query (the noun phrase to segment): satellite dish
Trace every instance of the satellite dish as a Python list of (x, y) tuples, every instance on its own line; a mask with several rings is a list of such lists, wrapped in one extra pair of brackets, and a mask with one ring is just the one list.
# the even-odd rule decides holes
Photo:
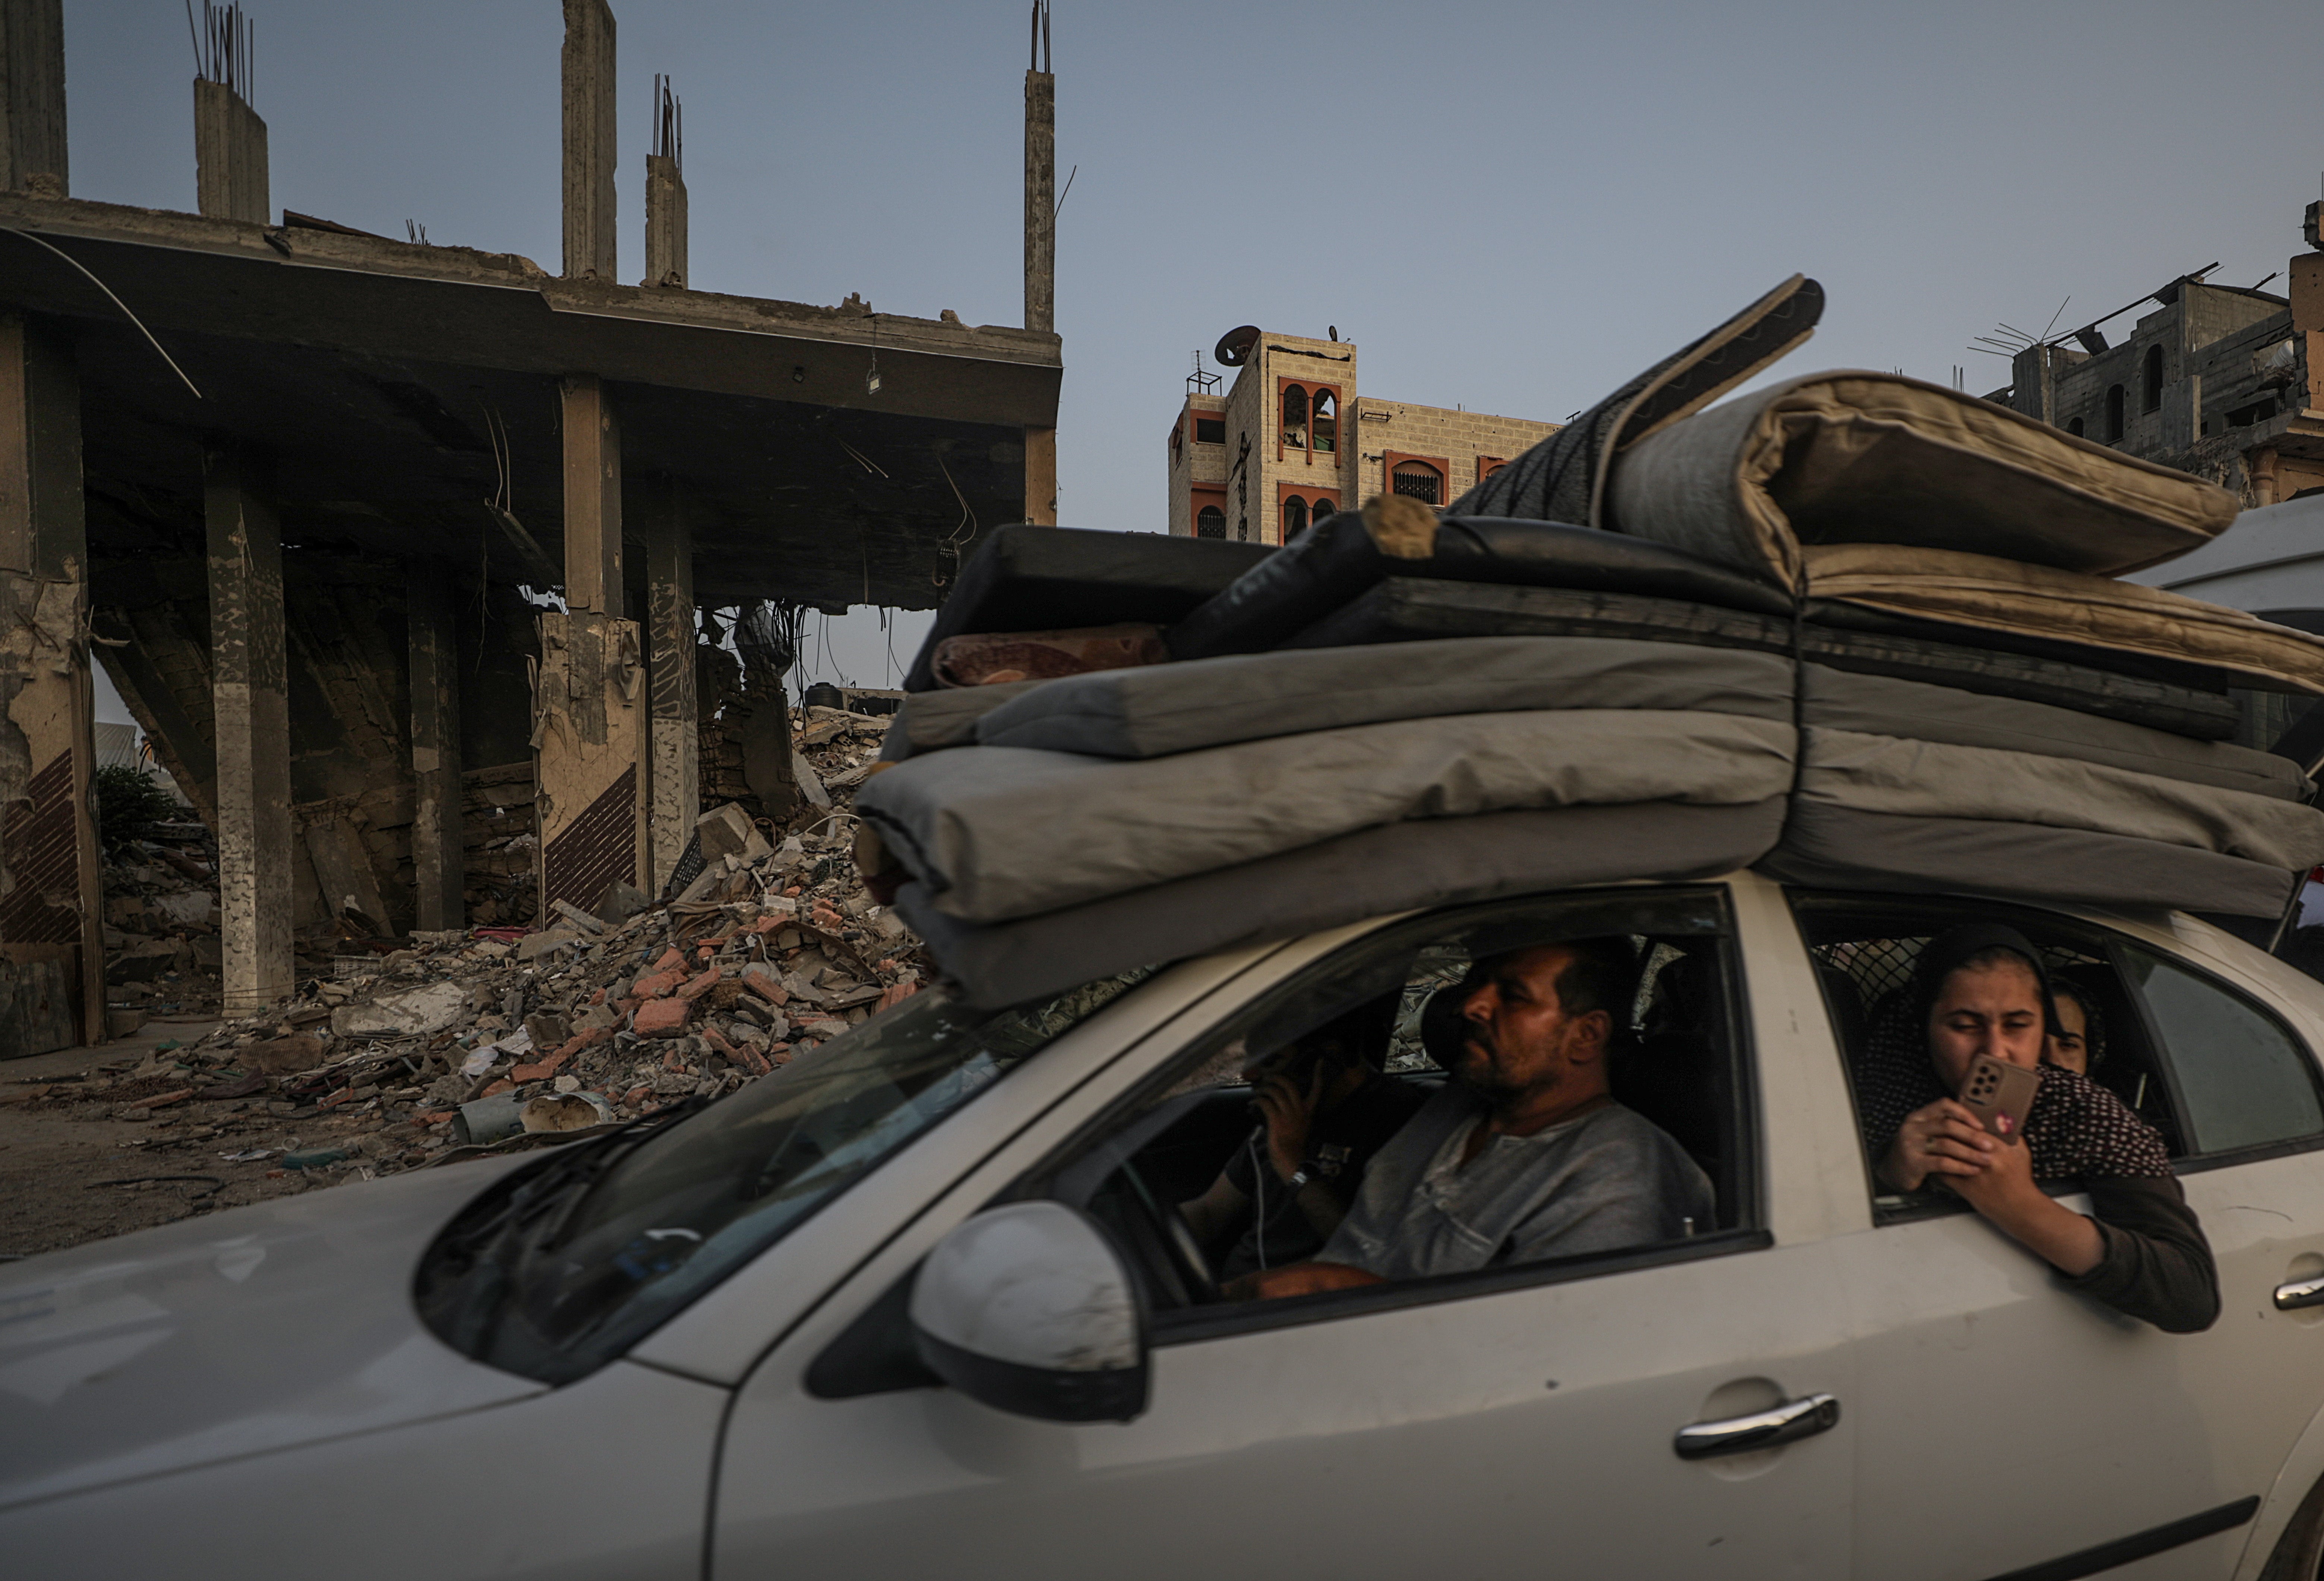
[(1251, 350), (1262, 333), (1257, 326), (1244, 325), (1230, 331), (1219, 340), (1214, 349), (1214, 359), (1222, 365), (1239, 367), (1245, 364)]

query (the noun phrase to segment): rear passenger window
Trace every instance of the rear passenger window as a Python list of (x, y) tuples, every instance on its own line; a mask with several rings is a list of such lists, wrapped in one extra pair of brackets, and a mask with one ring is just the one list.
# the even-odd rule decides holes
[(2324, 1105), (2319, 1105), (2310, 1055), (2284, 1027), (2261, 1008), (2210, 979), (2134, 946), (2122, 949), (2127, 974), (2136, 985), (2174, 1077), (2191, 1151), (2216, 1153), (2280, 1142), (2324, 1132)]

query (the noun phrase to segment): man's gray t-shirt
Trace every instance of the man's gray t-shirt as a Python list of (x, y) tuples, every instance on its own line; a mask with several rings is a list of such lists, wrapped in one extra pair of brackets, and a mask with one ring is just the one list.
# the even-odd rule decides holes
[(1362, 1268), (1388, 1280), (1409, 1279), (1668, 1241), (1713, 1227), (1713, 1194), (1708, 1178), (1671, 1137), (1636, 1112), (1613, 1103), (1529, 1136), (1495, 1135), (1464, 1169), (1460, 1162), (1464, 1142), (1489, 1109), (1473, 1089), (1448, 1081), (1372, 1160), (1349, 1214), (1317, 1257)]

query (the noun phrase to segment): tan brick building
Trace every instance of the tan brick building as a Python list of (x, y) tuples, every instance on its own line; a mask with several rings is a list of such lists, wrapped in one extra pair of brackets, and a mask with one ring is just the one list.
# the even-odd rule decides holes
[(1168, 437), (1169, 532), (1277, 544), (1295, 537), (1316, 519), (1383, 492), (1403, 493), (1440, 507), (1558, 428), (1557, 424), (1432, 407), (1360, 394), (1355, 343), (1259, 332), (1242, 338), (1244, 358), (1230, 390), (1216, 394), (1217, 375), (1195, 374)]

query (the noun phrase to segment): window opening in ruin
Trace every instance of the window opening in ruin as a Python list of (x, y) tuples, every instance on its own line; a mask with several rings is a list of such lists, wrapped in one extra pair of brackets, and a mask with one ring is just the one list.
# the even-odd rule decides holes
[(2124, 387), (2117, 384), (2109, 386), (2106, 393), (2106, 413), (2107, 439), (2109, 443), (2121, 440), (2125, 435), (2126, 428)]
[(1295, 384), (1285, 387), (1282, 398), (1282, 443), (1288, 448), (1305, 448), (1307, 444), (1308, 397), (1304, 387)]
[(1314, 452), (1327, 454), (1336, 452), (1336, 407), (1333, 393), (1327, 389), (1318, 389), (1314, 393), (1312, 404), (1312, 448)]
[(1284, 500), (1281, 509), (1281, 541), (1287, 544), (1305, 531), (1309, 524), (1308, 504), (1299, 495), (1290, 495)]
[(1194, 425), (1194, 438), (1197, 443), (1224, 444), (1224, 430), (1223, 418), (1196, 418)]
[(2070, 420), (2067, 425), (2068, 431), (2076, 437), (2083, 437), (2085, 433), (2085, 422), (2083, 418), (2078, 416)]
[(2159, 344), (2148, 347), (2144, 357), (2142, 384), (2142, 411), (2151, 413), (2160, 411), (2163, 396), (2163, 350)]
[(1222, 510), (1214, 505), (1202, 507), (1196, 518), (1196, 536), (1201, 538), (1223, 540), (1225, 536), (1225, 519)]
[(2276, 402), (2271, 398), (2227, 412), (2226, 419), (2229, 427), (2244, 427), (2267, 421), (2277, 414)]
[(1391, 493), (1415, 498), (1433, 506), (1443, 503), (1443, 478), (1435, 467), (1425, 462), (1405, 461), (1396, 465), (1391, 481)]

